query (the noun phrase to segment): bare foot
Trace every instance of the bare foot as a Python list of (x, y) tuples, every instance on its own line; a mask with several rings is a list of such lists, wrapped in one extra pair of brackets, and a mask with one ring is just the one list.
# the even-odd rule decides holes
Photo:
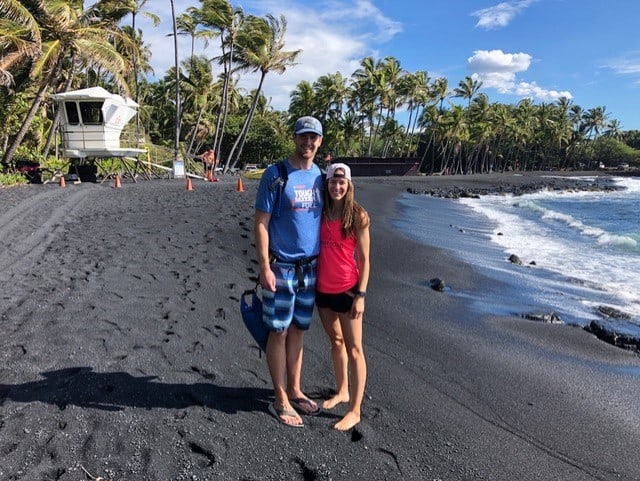
[(332, 409), (336, 406), (341, 403), (345, 403), (349, 402), (349, 398), (348, 394), (346, 395), (344, 395), (338, 394), (334, 396), (324, 401), (323, 401), (322, 405), (324, 409)]
[(334, 429), (341, 431), (346, 431), (350, 429), (360, 422), (360, 415), (353, 412), (349, 411), (339, 422), (334, 425)]

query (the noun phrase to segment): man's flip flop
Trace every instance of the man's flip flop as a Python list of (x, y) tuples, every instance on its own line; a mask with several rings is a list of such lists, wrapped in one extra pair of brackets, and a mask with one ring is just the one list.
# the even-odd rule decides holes
[(294, 408), (302, 414), (312, 416), (317, 415), (320, 411), (320, 407), (314, 402), (309, 399), (305, 398), (297, 398), (293, 399), (289, 399), (289, 401)]
[(279, 422), (289, 427), (300, 428), (304, 427), (304, 423), (298, 424), (294, 424), (286, 421), (282, 416), (292, 417), (296, 417), (301, 420), (299, 415), (296, 411), (292, 410), (284, 409), (277, 409), (273, 403), (269, 403), (268, 409), (271, 415), (275, 417)]

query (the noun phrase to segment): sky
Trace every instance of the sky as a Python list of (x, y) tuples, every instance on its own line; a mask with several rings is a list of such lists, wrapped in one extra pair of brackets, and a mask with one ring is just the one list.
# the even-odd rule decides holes
[[(468, 75), (482, 82), (481, 91), (493, 102), (516, 104), (524, 98), (530, 98), (536, 103), (552, 103), (564, 96), (584, 109), (605, 107), (608, 120), (618, 120), (623, 130), (640, 129), (640, 37), (637, 33), (640, 5), (640, 0), (516, 0), (500, 2), (492, 0), (276, 0), (245, 0), (241, 2), (230, 1), (234, 7), (241, 7), (246, 14), (286, 16), (285, 50), (302, 50), (295, 65), (282, 74), (268, 73), (262, 90), (274, 109), (287, 111), (291, 93), (300, 81), (314, 82), (323, 75), (339, 72), (347, 79), (359, 68), (362, 58), (373, 57), (376, 61), (393, 56), (407, 72), (426, 71), (431, 80), (445, 77), (451, 90)], [(143, 39), (152, 52), (151, 64), (155, 74), (151, 79), (160, 78), (174, 63), (171, 11), (170, 3), (165, 0), (148, 0), (143, 8), (161, 17), (161, 24), (156, 28), (142, 16), (137, 18), (137, 26), (143, 29)], [(196, 42), (196, 53), (211, 57), (218, 55), (215, 38), (206, 49), (203, 42)], [(189, 6), (201, 7), (199, 0), (174, 0), (176, 15), (184, 13)], [(190, 55), (190, 40), (180, 36), (178, 55), (181, 61)], [(258, 77), (244, 75), (240, 85), (246, 92), (257, 87)]]

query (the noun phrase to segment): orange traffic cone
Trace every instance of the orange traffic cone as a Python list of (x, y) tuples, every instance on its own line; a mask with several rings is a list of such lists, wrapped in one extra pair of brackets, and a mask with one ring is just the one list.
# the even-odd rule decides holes
[(65, 176), (61, 176), (59, 180), (59, 186), (62, 187), (66, 187), (66, 183), (64, 177)]
[(115, 188), (121, 188), (121, 181), (119, 175), (116, 175), (115, 178), (114, 182)]
[(192, 181), (190, 177), (187, 177), (187, 181), (186, 190), (190, 191), (193, 190)]
[(237, 187), (237, 191), (240, 192), (244, 192), (243, 184), (242, 179), (241, 177), (238, 178)]

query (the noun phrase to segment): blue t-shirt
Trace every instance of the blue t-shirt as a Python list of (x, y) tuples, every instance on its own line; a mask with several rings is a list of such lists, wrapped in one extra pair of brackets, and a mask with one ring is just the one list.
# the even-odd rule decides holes
[(293, 261), (318, 255), (320, 247), (319, 233), (322, 208), (322, 180), (320, 168), (315, 164), (308, 170), (302, 170), (293, 168), (287, 159), (285, 163), (288, 175), (288, 179), (280, 200), (279, 215), (273, 214), (278, 191), (281, 185), (275, 180), (279, 177), (277, 165), (270, 165), (263, 174), (257, 191), (256, 204), (256, 209), (272, 214), (269, 223), (269, 250), (283, 261)]

